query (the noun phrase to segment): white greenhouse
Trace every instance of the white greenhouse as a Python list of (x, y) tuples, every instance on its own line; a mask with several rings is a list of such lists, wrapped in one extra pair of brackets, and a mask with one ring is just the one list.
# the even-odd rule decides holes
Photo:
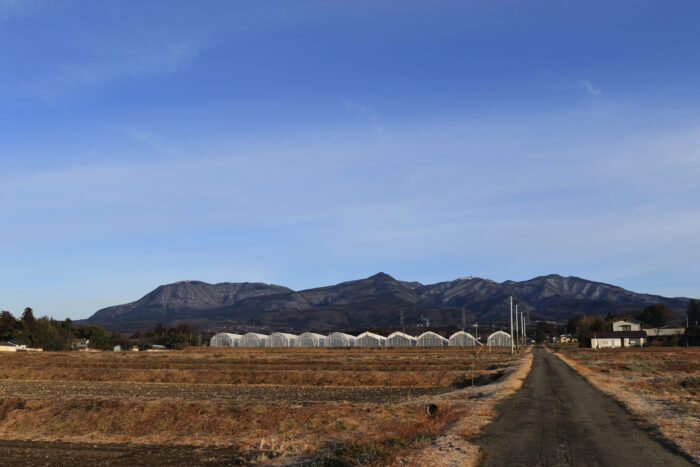
[(270, 335), (266, 341), (265, 346), (268, 347), (293, 347), (298, 336), (292, 334), (286, 333), (277, 332)]
[(351, 335), (339, 332), (333, 332), (326, 338), (325, 345), (327, 347), (353, 347), (355, 343), (356, 337)]
[(387, 339), (385, 337), (369, 332), (365, 332), (360, 334), (355, 341), (355, 347), (381, 347), (385, 345)]
[(238, 345), (240, 347), (264, 347), (269, 336), (255, 333), (247, 333), (240, 338)]
[(507, 333), (503, 331), (497, 331), (488, 336), (487, 342), (489, 347), (495, 346), (496, 347), (511, 347), (511, 336)]
[(458, 331), (451, 335), (449, 339), (449, 346), (468, 347), (481, 346), (482, 344), (475, 339), (470, 333), (463, 331)]
[(218, 333), (211, 338), (210, 343), (210, 347), (237, 347), (241, 336), (237, 334), (225, 333)]
[(428, 331), (420, 335), (417, 339), (417, 346), (430, 347), (442, 347), (448, 345), (448, 339), (430, 331)]
[(417, 340), (415, 337), (409, 335), (402, 332), (394, 332), (388, 336), (385, 344), (387, 347), (416, 346)]
[(294, 346), (297, 347), (323, 347), (326, 340), (326, 336), (317, 333), (305, 332), (296, 338)]

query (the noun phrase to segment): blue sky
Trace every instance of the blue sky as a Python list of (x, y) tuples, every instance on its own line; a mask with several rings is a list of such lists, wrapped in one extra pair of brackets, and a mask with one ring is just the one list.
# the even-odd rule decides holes
[(695, 1), (646, 2), (474, 1), (389, 2), (253, 1), (136, 1), (0, 0), (0, 307), (18, 315), (26, 305), (42, 316), (85, 318), (101, 307), (132, 301), (161, 284), (184, 279), (269, 282), (304, 289), (386, 272), (400, 279), (430, 283), (472, 275), (498, 280), (522, 280), (548, 273), (574, 275), (661, 295), (700, 297), (700, 4)]

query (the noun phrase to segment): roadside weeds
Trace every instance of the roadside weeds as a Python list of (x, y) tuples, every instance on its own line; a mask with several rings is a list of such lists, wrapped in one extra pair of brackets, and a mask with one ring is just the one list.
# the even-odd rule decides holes
[(481, 459), (482, 453), (479, 447), (471, 441), (479, 436), (483, 427), (494, 420), (497, 415), (496, 407), (505, 399), (520, 389), (532, 367), (533, 359), (532, 349), (529, 350), (515, 363), (505, 371), (498, 381), (482, 386), (476, 386), (432, 397), (431, 402), (437, 405), (448, 404), (453, 407), (460, 407), (465, 414), (455, 421), (446, 432), (437, 438), (428, 446), (411, 456), (403, 460), (402, 465), (421, 466), (425, 465), (440, 466), (475, 466)]

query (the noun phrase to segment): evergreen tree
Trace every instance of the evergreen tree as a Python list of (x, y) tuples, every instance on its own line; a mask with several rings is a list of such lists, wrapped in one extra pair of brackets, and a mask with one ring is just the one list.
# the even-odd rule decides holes
[(650, 325), (655, 328), (660, 328), (668, 324), (671, 314), (670, 310), (664, 304), (656, 304), (645, 307), (641, 313), (637, 315), (637, 319)]
[(90, 326), (88, 331), (86, 328), (87, 337), (89, 340), (89, 347), (94, 349), (103, 350), (109, 350), (111, 347), (110, 335), (107, 332), (102, 326), (96, 325), (98, 326)]
[(700, 326), (700, 303), (694, 300), (691, 300), (687, 312), (687, 324), (689, 328), (692, 328)]
[(13, 315), (8, 311), (2, 311), (0, 314), (0, 340), (5, 341), (15, 338), (18, 326), (17, 322)]
[(47, 351), (55, 351), (66, 350), (70, 345), (67, 341), (61, 334), (55, 325), (54, 326), (46, 316), (36, 320), (33, 336), (33, 344)]

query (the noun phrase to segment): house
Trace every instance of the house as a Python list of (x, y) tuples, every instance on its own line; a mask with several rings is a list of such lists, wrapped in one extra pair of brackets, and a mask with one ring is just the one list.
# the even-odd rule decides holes
[(642, 347), (646, 344), (647, 336), (645, 332), (640, 330), (632, 331), (627, 330), (623, 331), (600, 331), (588, 333), (591, 340), (591, 348), (609, 348), (632, 347)]
[(626, 318), (612, 322), (613, 331), (601, 331), (589, 333), (592, 348), (609, 348), (632, 347), (641, 347), (647, 344), (647, 333), (643, 331), (641, 322), (630, 318)]
[(563, 334), (559, 336), (558, 341), (558, 342), (563, 343), (573, 343), (577, 341), (571, 334)]
[(88, 347), (89, 343), (89, 339), (76, 339), (71, 342), (71, 349), (74, 350), (86, 350)]
[(619, 320), (612, 322), (613, 332), (620, 331), (642, 331), (642, 322), (629, 318)]

